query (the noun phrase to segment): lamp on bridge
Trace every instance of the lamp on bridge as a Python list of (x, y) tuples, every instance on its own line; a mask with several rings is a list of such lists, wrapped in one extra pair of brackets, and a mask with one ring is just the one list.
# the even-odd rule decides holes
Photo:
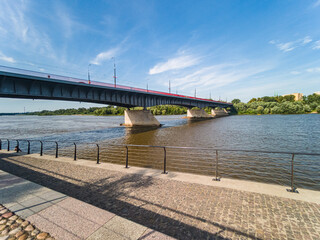
[(116, 70), (115, 57), (112, 57), (112, 58), (114, 61), (114, 77), (113, 75), (114, 81), (114, 86), (116, 89)]
[(89, 69), (91, 65), (92, 64), (88, 64), (88, 84), (90, 84), (91, 83), (90, 78), (90, 71), (89, 70), (91, 69)]

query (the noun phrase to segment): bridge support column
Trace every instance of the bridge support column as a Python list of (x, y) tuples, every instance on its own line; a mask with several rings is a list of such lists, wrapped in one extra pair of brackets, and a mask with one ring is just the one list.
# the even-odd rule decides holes
[(187, 112), (187, 118), (195, 118), (193, 119), (199, 118), (197, 119), (206, 118), (212, 118), (212, 116), (205, 112), (204, 109), (188, 109)]
[(161, 126), (161, 125), (157, 119), (153, 116), (149, 110), (125, 110), (124, 116), (125, 118), (125, 124), (124, 122), (123, 126), (133, 127), (131, 126)]
[(224, 109), (212, 109), (211, 111), (211, 115), (217, 118), (220, 117), (228, 116), (229, 115), (227, 111)]

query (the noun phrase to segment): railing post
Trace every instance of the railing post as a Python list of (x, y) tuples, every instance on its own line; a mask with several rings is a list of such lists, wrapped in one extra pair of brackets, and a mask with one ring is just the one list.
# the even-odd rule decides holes
[(10, 151), (10, 141), (11, 140), (7, 139), (7, 151)]
[(97, 147), (97, 164), (100, 164), (99, 153), (99, 145), (97, 144), (96, 143)]
[(219, 164), (218, 160), (219, 158), (218, 154), (218, 150), (216, 150), (216, 161), (215, 166), (216, 164), (215, 168), (216, 166), (215, 171), (215, 179), (212, 180), (216, 181), (220, 181), (220, 178), (218, 177), (219, 173), (218, 168), (218, 162)]
[(30, 154), (30, 142), (31, 141), (27, 140), (28, 144), (27, 154)]
[(40, 156), (44, 155), (43, 154), (43, 143), (44, 142), (40, 141)]
[(168, 172), (166, 170), (166, 147), (163, 147), (164, 151), (164, 169), (162, 174), (167, 174)]
[(2, 140), (0, 138), (0, 150), (2, 150)]
[(58, 158), (58, 142), (55, 142), (56, 146), (56, 151), (55, 158)]
[(126, 164), (125, 168), (128, 168), (128, 146), (126, 146)]
[(299, 193), (294, 186), (294, 158), (295, 154), (292, 154), (291, 163), (291, 189), (287, 189), (288, 192)]
[(74, 144), (74, 161), (76, 161), (77, 157), (77, 147), (75, 142)]
[(19, 140), (16, 140), (17, 144), (16, 152), (19, 152)]

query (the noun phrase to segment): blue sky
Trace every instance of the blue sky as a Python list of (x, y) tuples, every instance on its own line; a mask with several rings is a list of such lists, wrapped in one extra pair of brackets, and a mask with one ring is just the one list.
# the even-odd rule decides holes
[[(168, 83), (170, 79), (172, 91), (193, 96), (196, 88), (197, 96), (207, 98), (211, 95), (213, 99), (231, 100), (237, 97), (246, 102), (253, 97), (298, 92), (309, 94), (320, 90), (320, 0), (301, 1), (225, 0), (201, 0), (197, 1), (159, 0), (73, 1), (64, 1), (54, 0), (42, 1), (0, 0), (0, 65), (15, 67), (87, 79), (88, 64), (90, 64), (91, 79), (109, 83), (113, 81), (113, 57), (115, 57), (119, 84), (141, 87), (148, 85), (150, 89), (168, 91)], [(102, 106), (91, 104), (56, 101), (38, 101), (2, 98), (0, 102), (0, 112), (22, 112), (24, 108), (28, 111), (74, 107)]]

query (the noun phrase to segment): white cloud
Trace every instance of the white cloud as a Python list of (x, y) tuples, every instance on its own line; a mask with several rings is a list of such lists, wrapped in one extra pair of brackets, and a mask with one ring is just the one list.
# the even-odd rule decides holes
[(320, 40), (319, 40), (315, 42), (312, 48), (313, 49), (318, 50), (316, 49), (320, 49)]
[(5, 55), (1, 52), (0, 53), (0, 60), (1, 60), (11, 63), (15, 63), (16, 61), (11, 57), (9, 57)]
[(249, 67), (253, 65), (246, 63), (226, 64), (221, 64), (204, 67), (197, 71), (172, 79), (171, 83), (173, 88), (177, 88), (183, 91), (193, 91), (195, 87), (201, 91), (207, 91), (209, 87), (209, 89), (215, 89), (224, 86), (228, 85), (237, 81), (239, 81), (249, 77), (253, 77), (254, 75), (265, 71), (269, 69), (267, 66), (259, 67)]
[(316, 7), (320, 6), (320, 0), (318, 0), (314, 3), (313, 7)]
[(290, 73), (294, 75), (298, 75), (302, 73), (298, 71), (291, 71)]
[(42, 54), (48, 57), (55, 58), (56, 54), (51, 45), (51, 41), (45, 31), (41, 31), (38, 27), (34, 25), (31, 18), (26, 14), (29, 10), (28, 1), (16, 0), (18, 1), (8, 1), (4, 0), (0, 2), (0, 7), (1, 11), (0, 18), (0, 29), (5, 29), (7, 30), (2, 37), (4, 42), (5, 40), (7, 44), (11, 44), (13, 49), (17, 46), (21, 46), (20, 47), (28, 50), (32, 49), (34, 52)]
[(320, 67), (316, 67), (318, 68), (310, 68), (306, 70), (307, 72), (312, 73), (316, 73), (320, 72)]
[(157, 74), (172, 70), (183, 69), (192, 66), (196, 65), (199, 61), (199, 59), (190, 55), (186, 55), (188, 56), (182, 56), (174, 58), (169, 59), (168, 61), (156, 64), (154, 67), (149, 70), (149, 73), (150, 75)]
[(278, 41), (274, 40), (269, 41), (269, 44), (273, 44), (274, 45), (280, 50), (284, 52), (289, 52), (299, 47), (306, 45), (311, 42), (312, 42), (312, 38), (309, 36), (307, 36), (302, 39), (300, 39), (293, 41), (282, 43)]
[(294, 47), (294, 42), (286, 42), (288, 43), (283, 43), (277, 44), (278, 49), (284, 52), (288, 52), (291, 51), (297, 47), (295, 45)]
[(311, 42), (312, 40), (313, 39), (309, 36), (306, 36), (302, 41), (303, 46), (304, 45)]
[(100, 65), (103, 61), (108, 60), (109, 60), (113, 57), (115, 57), (115, 55), (119, 52), (119, 48), (117, 47), (115, 48), (109, 49), (108, 51), (102, 52), (97, 55), (92, 61), (90, 61), (91, 64)]

